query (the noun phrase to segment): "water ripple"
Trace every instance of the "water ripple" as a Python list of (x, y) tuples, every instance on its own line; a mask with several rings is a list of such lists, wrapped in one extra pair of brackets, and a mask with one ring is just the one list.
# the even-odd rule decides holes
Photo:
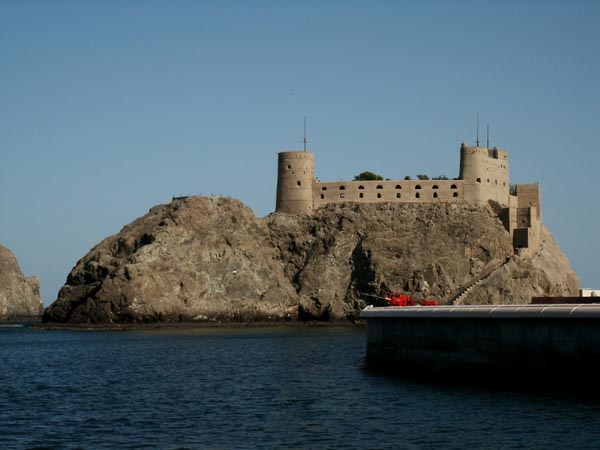
[(594, 447), (600, 435), (600, 400), (575, 396), (452, 386), (402, 379), (368, 371), (364, 365), (364, 331), (359, 328), (192, 330), (140, 332), (73, 332), (2, 328), (0, 332), (0, 386), (0, 433), (3, 449), (39, 448), (211, 449), (274, 448), (278, 449), (439, 448), (585, 448)]

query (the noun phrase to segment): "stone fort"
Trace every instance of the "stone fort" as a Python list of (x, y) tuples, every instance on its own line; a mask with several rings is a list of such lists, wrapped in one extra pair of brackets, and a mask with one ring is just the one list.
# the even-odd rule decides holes
[(469, 202), (481, 205), (495, 204), (500, 218), (512, 237), (514, 248), (521, 253), (534, 253), (540, 244), (541, 222), (541, 194), (539, 184), (510, 185), (508, 153), (505, 149), (476, 146), (472, 147), (462, 142), (460, 149), (460, 164), (459, 177), (451, 180), (395, 180), (322, 182), (315, 178), (315, 161), (313, 152), (303, 151), (286, 151), (278, 154), (278, 174), (276, 208), (276, 213), (309, 214), (326, 204), (347, 202), (370, 203), (383, 202), (406, 203)]

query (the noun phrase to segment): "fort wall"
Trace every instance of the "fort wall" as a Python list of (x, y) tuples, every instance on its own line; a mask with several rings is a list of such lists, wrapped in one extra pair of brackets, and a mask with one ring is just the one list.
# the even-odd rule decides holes
[(313, 190), (313, 201), (315, 209), (330, 203), (349, 202), (370, 203), (377, 202), (430, 203), (443, 201), (450, 202), (463, 201), (463, 184), (461, 180), (407, 180), (399, 181), (383, 180), (381, 181), (358, 181), (336, 182), (315, 182)]
[(531, 206), (536, 208), (537, 213), (537, 217), (541, 220), (542, 216), (541, 211), (541, 192), (540, 185), (536, 183), (537, 184), (520, 184), (516, 186), (516, 194), (518, 201), (518, 208), (526, 208)]
[(530, 252), (534, 252), (538, 249), (541, 242), (541, 222), (539, 218), (537, 208), (531, 205), (530, 207), (517, 209), (517, 225), (514, 229), (512, 234), (513, 238), (513, 248), (520, 250), (526, 249)]
[[(511, 200), (508, 158), (508, 152), (497, 148), (471, 147), (464, 143), (460, 147), (460, 172), (459, 179), (451, 180), (397, 180), (321, 182), (315, 179), (314, 153), (302, 151), (281, 152), (278, 156), (278, 176), (276, 212), (299, 214), (307, 214), (329, 203), (350, 202), (368, 203), (375, 202), (398, 202), (417, 203), (466, 201), (484, 205), (492, 200), (506, 207), (516, 207), (535, 206), (540, 210), (539, 192), (534, 185), (522, 185), (521, 192), (524, 196), (518, 200)], [(511, 201), (518, 203), (511, 206)]]
[(539, 184), (518, 184), (511, 193), (508, 152), (495, 147), (491, 149), (479, 146), (471, 147), (462, 142), (460, 149), (460, 170), (458, 179), (450, 180), (397, 180), (321, 182), (315, 178), (314, 153), (305, 151), (287, 151), (278, 154), (278, 174), (276, 212), (295, 214), (311, 214), (314, 210), (331, 203), (357, 202), (362, 203), (390, 202), (401, 203), (469, 202), (486, 206), (491, 200), (501, 206), (498, 215), (507, 230), (512, 236), (515, 249), (532, 252), (536, 251), (540, 243), (541, 223), (541, 194)]

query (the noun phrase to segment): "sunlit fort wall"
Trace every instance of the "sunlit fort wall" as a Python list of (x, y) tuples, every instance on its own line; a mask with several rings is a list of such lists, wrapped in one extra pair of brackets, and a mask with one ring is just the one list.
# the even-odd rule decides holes
[(276, 212), (291, 214), (311, 214), (316, 210), (328, 204), (349, 202), (366, 203), (390, 202), (403, 203), (469, 202), (484, 205), (494, 202), (499, 208), (499, 216), (512, 237), (515, 248), (522, 252), (533, 251), (539, 246), (541, 227), (541, 196), (539, 184), (510, 185), (508, 152), (502, 149), (477, 146), (471, 147), (464, 143), (460, 146), (460, 157), (459, 178), (450, 180), (397, 180), (321, 182), (315, 178), (315, 161), (313, 152), (303, 151), (286, 151), (278, 154), (278, 174)]

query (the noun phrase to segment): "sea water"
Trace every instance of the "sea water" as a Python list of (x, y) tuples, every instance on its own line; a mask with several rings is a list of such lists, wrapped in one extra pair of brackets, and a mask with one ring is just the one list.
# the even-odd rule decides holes
[(0, 327), (0, 448), (107, 449), (355, 449), (432, 448), (600, 448), (600, 398), (588, 395), (477, 386), (466, 382), (460, 385), (411, 379), (375, 372), (365, 366), (365, 330), (360, 327), (216, 328), (128, 331), (66, 331)]

